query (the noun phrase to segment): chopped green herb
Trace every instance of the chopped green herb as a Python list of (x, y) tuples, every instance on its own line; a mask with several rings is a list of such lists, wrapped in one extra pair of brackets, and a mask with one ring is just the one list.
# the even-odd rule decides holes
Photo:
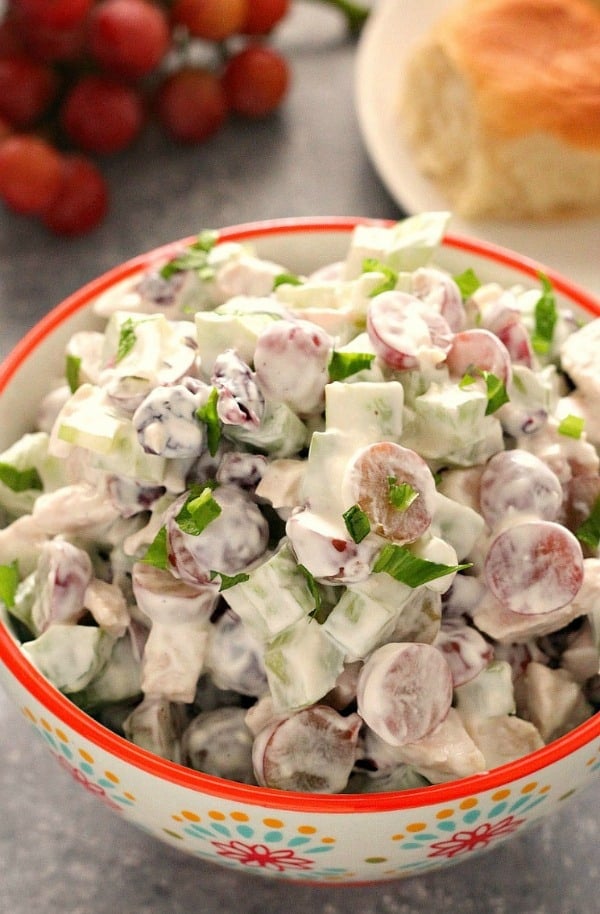
[(397, 580), (414, 588), (440, 577), (468, 568), (471, 564), (462, 564), (451, 566), (429, 561), (416, 556), (405, 547), (389, 543), (380, 552), (372, 569), (374, 573), (385, 572)]
[(206, 527), (221, 514), (222, 508), (214, 498), (210, 486), (193, 486), (185, 502), (176, 517), (176, 522), (183, 532), (196, 536), (201, 534)]
[(356, 503), (344, 512), (343, 517), (346, 528), (353, 541), (358, 544), (370, 533), (370, 522), (368, 517)]
[(466, 300), (474, 294), (480, 287), (481, 283), (475, 272), (472, 268), (467, 268), (464, 272), (453, 277), (453, 278), (459, 289), (463, 300)]
[(535, 322), (532, 337), (532, 345), (535, 352), (539, 354), (546, 354), (549, 350), (553, 339), (555, 326), (558, 319), (558, 311), (552, 285), (548, 277), (540, 272), (539, 277), (542, 288), (542, 293), (535, 307), (534, 318)]
[(164, 570), (168, 568), (168, 554), (167, 531), (165, 526), (162, 526), (149, 546), (145, 554), (141, 560), (142, 562)]
[(8, 565), (0, 565), (0, 600), (9, 609), (13, 608), (15, 604), (15, 597), (19, 581), (18, 563), (14, 561)]
[(289, 285), (298, 286), (303, 284), (304, 280), (296, 274), (288, 273), (281, 273), (274, 278), (273, 289), (275, 289), (282, 285)]
[(489, 415), (493, 413), (497, 410), (510, 399), (503, 381), (497, 376), (491, 372), (473, 367), (466, 372), (459, 382), (459, 387), (464, 388), (474, 384), (478, 378), (482, 378), (486, 384), (487, 403), (485, 415)]
[(211, 280), (214, 276), (214, 269), (207, 264), (208, 255), (218, 241), (218, 233), (211, 230), (205, 230), (199, 234), (195, 242), (189, 245), (183, 253), (173, 258), (160, 269), (161, 278), (170, 279), (175, 273), (194, 269), (203, 280)]
[(211, 570), (210, 573), (210, 580), (213, 580), (217, 575), (220, 579), (220, 583), (219, 592), (222, 592), (238, 584), (249, 580), (249, 574), (241, 572), (231, 576), (219, 571)]
[(585, 421), (581, 416), (574, 416), (571, 412), (570, 414), (559, 421), (558, 426), (558, 431), (560, 435), (565, 435), (569, 438), (581, 438)]
[(37, 470), (33, 467), (20, 470), (12, 464), (0, 462), (0, 482), (16, 493), (32, 490), (43, 490), (43, 484)]
[(121, 326), (120, 331), (117, 347), (116, 360), (117, 364), (128, 355), (135, 345), (136, 341), (135, 324), (132, 318), (127, 318)]
[(582, 417), (571, 414), (567, 414), (560, 422), (558, 426), (558, 432), (563, 435), (576, 439), (580, 438), (584, 429), (585, 421)]
[(600, 544), (600, 497), (598, 497), (593, 505), (590, 513), (584, 522), (578, 528), (575, 532), (577, 539), (595, 551)]
[(205, 423), (207, 427), (207, 441), (210, 454), (214, 456), (218, 449), (221, 438), (221, 424), (219, 419), (217, 410), (218, 392), (217, 388), (213, 387), (205, 404), (196, 411), (196, 417), (201, 421)]
[(321, 625), (326, 619), (321, 617), (321, 611), (323, 607), (321, 591), (315, 578), (309, 570), (303, 564), (297, 564), (298, 570), (302, 573), (305, 578), (311, 595), (315, 602), (315, 606), (308, 615), (311, 618), (317, 620)]
[(334, 350), (331, 357), (328, 367), (329, 377), (330, 381), (341, 381), (350, 376), (362, 370), (369, 369), (376, 355), (369, 353), (345, 352), (339, 352)]
[(388, 487), (388, 494), (389, 502), (398, 510), (402, 512), (406, 511), (419, 495), (419, 492), (413, 488), (410, 484), (405, 482), (398, 484), (397, 478), (393, 476), (387, 477)]
[(364, 258), (362, 265), (362, 272), (375, 272), (383, 274), (384, 278), (378, 285), (371, 290), (368, 297), (373, 297), (387, 291), (395, 289), (398, 279), (398, 272), (386, 264), (374, 258)]
[(73, 355), (67, 354), (66, 358), (65, 373), (66, 379), (71, 392), (74, 393), (79, 386), (79, 378), (81, 362), (81, 358)]

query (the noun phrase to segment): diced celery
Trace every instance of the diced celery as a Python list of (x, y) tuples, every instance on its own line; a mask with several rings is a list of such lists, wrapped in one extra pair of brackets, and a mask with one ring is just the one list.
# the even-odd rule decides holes
[(315, 607), (315, 599), (309, 587), (306, 576), (298, 566), (288, 545), (284, 544), (271, 558), (250, 572), (248, 580), (233, 586), (224, 593), (225, 600), (254, 634), (263, 640), (268, 640), (310, 613)]
[(342, 501), (341, 486), (344, 473), (349, 460), (356, 451), (357, 445), (352, 433), (333, 429), (322, 432), (315, 432), (311, 439), (309, 454), (301, 489), (303, 500), (309, 500), (313, 512), (340, 520), (344, 511), (349, 506)]
[(227, 349), (235, 349), (239, 357), (247, 363), (252, 363), (257, 339), (260, 334), (270, 323), (281, 318), (274, 308), (268, 308), (269, 300), (265, 298), (262, 310), (257, 310), (263, 300), (239, 296), (227, 302), (227, 310), (224, 305), (214, 311), (197, 312), (195, 316), (196, 335), (201, 361), (201, 370), (205, 376), (211, 375), (216, 357)]
[(59, 440), (71, 445), (81, 447), (100, 454), (107, 454), (111, 449), (118, 435), (127, 426), (127, 420), (118, 414), (107, 399), (103, 389), (89, 384), (82, 384), (62, 408), (56, 421), (53, 433)]
[(267, 646), (265, 653), (265, 668), (275, 708), (279, 710), (299, 709), (315, 703), (331, 690), (343, 668), (344, 650), (332, 640), (317, 621), (305, 617), (276, 636)]
[(344, 648), (347, 660), (365, 659), (372, 651), (393, 628), (403, 605), (413, 594), (413, 589), (395, 580), (389, 574), (381, 573), (372, 575), (363, 582), (348, 585), (339, 601), (329, 614), (322, 627), (332, 638)]
[(51, 626), (37, 638), (22, 645), (22, 650), (45, 677), (59, 690), (66, 693), (79, 692), (98, 676), (108, 661), (114, 644), (114, 639), (101, 629), (92, 626), (57, 624)]
[(122, 476), (130, 477), (142, 482), (162, 484), (171, 462), (160, 456), (146, 453), (141, 446), (131, 420), (125, 420), (115, 436), (109, 451), (96, 453), (92, 464), (99, 469)]
[(8, 608), (9, 614), (23, 624), (28, 630), (33, 635), (37, 634), (36, 627), (32, 618), (32, 611), (36, 595), (36, 577), (35, 573), (31, 573), (19, 583), (15, 594), (14, 605)]
[(458, 561), (462, 562), (470, 553), (483, 534), (485, 527), (484, 519), (480, 514), (468, 506), (452, 499), (437, 491), (435, 502), (435, 511), (432, 522), (431, 532), (449, 543), (456, 552)]
[[(65, 481), (61, 462), (48, 454), (49, 436), (46, 432), (34, 432), (26, 434), (0, 454), (0, 463), (15, 469), (17, 475), (31, 471), (37, 473), (43, 491), (59, 487)], [(11, 517), (18, 517), (31, 512), (33, 504), (40, 491), (40, 488), (30, 488), (12, 487), (0, 480), (0, 505)]]
[(258, 427), (247, 426), (225, 425), (223, 429), (223, 435), (228, 439), (240, 444), (256, 448), (267, 453), (273, 457), (290, 457), (298, 453), (307, 443), (309, 433), (306, 426), (292, 410), (284, 403), (267, 402), (266, 409)]
[(450, 218), (450, 213), (433, 211), (411, 216), (390, 227), (367, 225), (358, 225), (354, 230), (346, 260), (345, 273), (347, 278), (355, 278), (361, 274), (365, 258), (377, 260), (398, 271), (411, 271), (429, 263), (433, 254), (437, 249), (442, 239)]
[(456, 384), (444, 384), (432, 383), (425, 393), (415, 398), (413, 409), (405, 409), (405, 427), (402, 443), (420, 453), (427, 460), (448, 460), (451, 455), (457, 457), (454, 461), (461, 466), (471, 452), (477, 453), (475, 446), (499, 435), (501, 440), (501, 426), (493, 415), (486, 416), (487, 395), (473, 385), (463, 388)]
[(403, 386), (397, 381), (386, 382), (357, 382), (350, 384), (342, 382), (332, 382), (325, 387), (326, 405), (326, 430), (335, 429), (352, 434), (355, 448), (359, 446), (386, 440), (398, 442), (402, 433), (404, 396)]
[(140, 662), (135, 656), (130, 636), (126, 634), (115, 642), (108, 661), (97, 677), (92, 680), (85, 689), (72, 695), (73, 701), (81, 707), (88, 711), (118, 703), (141, 695), (140, 674)]

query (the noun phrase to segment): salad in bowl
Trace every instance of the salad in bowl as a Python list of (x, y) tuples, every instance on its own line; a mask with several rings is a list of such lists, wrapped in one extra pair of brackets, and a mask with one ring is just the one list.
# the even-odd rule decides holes
[(88, 291), (85, 321), (63, 333), (58, 363), (30, 423), (0, 453), (0, 603), (6, 634), (1, 654), (15, 653), (80, 722), (84, 719), (128, 760), (160, 759), (169, 780), (226, 789), (256, 802), (336, 802), (417, 804), (425, 793), (479, 780), (545, 753), (583, 731), (591, 740), (600, 698), (600, 429), (597, 418), (600, 378), (595, 362), (600, 319), (581, 320), (588, 302), (568, 301), (549, 274), (527, 262), (516, 280), (508, 254), (492, 252), (500, 267), (491, 273), (480, 250), (447, 235), (449, 213), (432, 211), (393, 224), (369, 220), (326, 221), (306, 233), (304, 256), (289, 260), (277, 234), (303, 233), (305, 226), (284, 223), (229, 233), (210, 231), (159, 250)]

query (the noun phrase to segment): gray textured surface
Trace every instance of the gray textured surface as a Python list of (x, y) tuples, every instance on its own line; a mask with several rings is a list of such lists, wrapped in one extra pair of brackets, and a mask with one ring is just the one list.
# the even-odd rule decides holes
[[(369, 887), (324, 889), (280, 884), (207, 865), (166, 847), (124, 822), (75, 785), (53, 761), (0, 689), (0, 914), (187, 914), (191, 912), (253, 914), (292, 908), (296, 914), (410, 914), (425, 912), (469, 914), (596, 914), (599, 910), (600, 783), (564, 806), (559, 814), (485, 856), (431, 875)], [(46, 311), (85, 281), (130, 256), (204, 227), (279, 216), (316, 215), (364, 215), (395, 218), (401, 215), (380, 184), (367, 160), (358, 132), (352, 101), (353, 45), (345, 41), (336, 17), (309, 4), (299, 4), (281, 36), (294, 69), (294, 86), (283, 113), (254, 126), (235, 122), (202, 149), (178, 149), (149, 132), (135, 149), (105, 163), (113, 191), (112, 211), (105, 225), (93, 235), (69, 243), (52, 238), (31, 222), (0, 214), (0, 356)]]

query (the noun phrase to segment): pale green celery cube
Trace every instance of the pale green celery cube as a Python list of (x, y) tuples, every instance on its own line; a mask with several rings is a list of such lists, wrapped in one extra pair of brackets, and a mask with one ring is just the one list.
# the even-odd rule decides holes
[(55, 424), (55, 432), (58, 439), (71, 445), (84, 448), (99, 454), (106, 454), (111, 450), (118, 435), (128, 425), (128, 420), (118, 415), (108, 401), (102, 388), (88, 384), (82, 384), (62, 408)]
[(35, 573), (31, 573), (18, 584), (14, 600), (14, 605), (7, 608), (10, 615), (21, 622), (34, 636), (38, 633), (32, 616), (32, 612), (37, 593), (37, 581)]
[[(258, 337), (263, 330), (275, 320), (281, 319), (281, 315), (267, 309), (266, 304), (264, 310), (244, 310), (243, 306), (247, 299), (241, 295), (238, 310), (234, 309), (236, 298), (229, 303), (232, 307), (225, 311), (224, 306), (214, 311), (204, 311), (195, 313), (196, 336), (201, 362), (201, 370), (207, 378), (212, 372), (216, 358), (227, 349), (235, 349), (239, 357), (248, 364), (252, 363)], [(248, 300), (255, 303), (256, 299)]]
[(108, 706), (134, 698), (141, 694), (141, 668), (139, 660), (135, 657), (130, 636), (126, 634), (115, 642), (108, 661), (97, 677), (93, 678), (86, 688), (72, 696), (75, 703), (86, 710), (90, 710)]
[[(59, 487), (65, 483), (62, 462), (48, 453), (49, 435), (45, 432), (34, 432), (25, 434), (2, 453), (0, 455), (0, 463), (9, 465), (19, 471), (36, 470), (39, 476), (44, 491), (49, 491)], [(34, 501), (40, 493), (38, 489), (26, 489), (22, 491), (15, 491), (7, 485), (0, 481), (0, 506), (5, 509), (10, 516), (17, 517), (31, 512)]]
[(454, 692), (455, 705), (458, 712), (464, 720), (473, 717), (484, 719), (515, 713), (516, 709), (513, 685), (512, 671), (509, 663), (505, 661), (492, 661), (474, 678), (456, 688)]
[(402, 433), (403, 423), (404, 389), (398, 381), (378, 382), (363, 382), (354, 383), (334, 382), (327, 385), (325, 389), (326, 403), (326, 430), (335, 429), (353, 435), (356, 447), (386, 440), (399, 442)]
[(338, 519), (341, 523), (342, 514), (348, 506), (342, 502), (341, 485), (348, 462), (360, 445), (352, 433), (333, 429), (322, 432), (315, 432), (312, 437), (305, 471), (302, 481), (301, 492), (303, 499), (310, 502), (311, 510), (315, 513)]
[(458, 561), (462, 562), (471, 552), (484, 533), (485, 525), (483, 517), (469, 506), (456, 501), (439, 492), (436, 492), (435, 509), (430, 532), (450, 544), (456, 552)]
[(163, 484), (169, 463), (166, 458), (156, 455), (146, 453), (140, 445), (136, 432), (130, 420), (124, 420), (112, 443), (110, 450), (104, 453), (98, 453), (95, 457), (93, 463), (99, 469), (122, 476), (130, 477), (140, 481), (158, 484)]
[(294, 710), (309, 706), (317, 702), (333, 688), (344, 666), (344, 650), (330, 638), (328, 634), (316, 620), (304, 617), (274, 638), (267, 646), (264, 658), (268, 681), (275, 708), (279, 710)]
[(224, 594), (225, 600), (254, 634), (262, 640), (268, 640), (305, 616), (315, 608), (315, 599), (310, 590), (306, 576), (299, 568), (289, 547), (286, 543), (273, 556), (250, 572), (248, 580), (227, 589)]
[(388, 631), (392, 631), (403, 605), (413, 594), (412, 588), (396, 580), (386, 573), (377, 573), (372, 575), (363, 582), (348, 585), (344, 593), (323, 624), (323, 629), (344, 649), (347, 660), (365, 659), (375, 647), (381, 643)]
[(390, 227), (359, 225), (354, 230), (345, 264), (345, 276), (353, 279), (362, 273), (364, 260), (368, 258), (378, 260), (397, 271), (412, 271), (428, 264), (440, 244), (450, 218), (451, 213), (443, 211), (422, 213), (406, 218)]
[(59, 690), (66, 693), (79, 692), (98, 676), (108, 661), (113, 648), (114, 639), (103, 630), (92, 626), (56, 624), (51, 626), (36, 639), (23, 644), (22, 650), (44, 676)]
[(485, 437), (487, 419), (494, 419), (485, 415), (488, 400), (486, 394), (475, 385), (462, 388), (456, 383), (443, 384), (432, 383), (427, 391), (415, 399), (413, 409), (405, 411), (405, 434), (402, 442), (417, 451), (426, 459), (440, 459), (455, 451), (461, 451), (471, 444)]
[(246, 445), (264, 452), (275, 458), (292, 457), (305, 447), (308, 442), (308, 429), (299, 417), (284, 403), (267, 402), (265, 412), (258, 427), (229, 425), (223, 426), (223, 433), (224, 437), (239, 444)]
[[(175, 381), (186, 371), (193, 359), (192, 351), (186, 341), (195, 339), (196, 330), (193, 321), (170, 321), (162, 314), (142, 314), (119, 311), (112, 314), (106, 327), (103, 354), (103, 363), (115, 376), (143, 378), (156, 383), (167, 383)], [(126, 346), (119, 349), (123, 341), (122, 334), (127, 329)]]

